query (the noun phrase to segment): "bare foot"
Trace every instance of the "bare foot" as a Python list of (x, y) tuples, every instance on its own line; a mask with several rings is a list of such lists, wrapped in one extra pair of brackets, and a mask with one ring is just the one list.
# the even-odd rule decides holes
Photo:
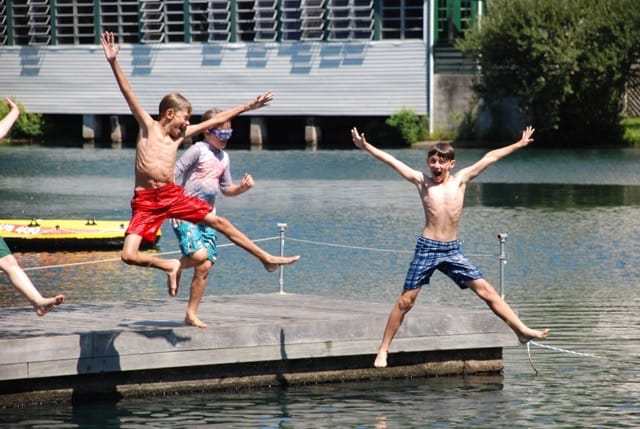
[(173, 297), (177, 296), (179, 281), (181, 274), (182, 268), (181, 264), (179, 260), (171, 260), (172, 266), (171, 270), (167, 272), (167, 284), (168, 294)]
[(273, 272), (277, 270), (281, 265), (288, 265), (297, 262), (300, 258), (299, 254), (298, 256), (289, 257), (285, 257), (271, 256), (268, 261), (263, 262), (265, 269), (269, 272)]
[(530, 329), (528, 329), (524, 332), (517, 334), (519, 342), (522, 344), (526, 344), (530, 341), (534, 339), (546, 339), (549, 333), (549, 329), (545, 329), (541, 331)]
[(204, 322), (200, 320), (197, 316), (191, 316), (187, 315), (185, 318), (185, 324), (193, 326), (199, 328), (206, 328), (208, 325)]
[(36, 306), (36, 314), (41, 317), (45, 315), (54, 308), (58, 306), (64, 302), (64, 295), (58, 295), (52, 298), (45, 298), (41, 305)]
[(374, 367), (379, 368), (383, 368), (387, 367), (387, 352), (385, 351), (379, 351), (377, 355), (374, 363)]

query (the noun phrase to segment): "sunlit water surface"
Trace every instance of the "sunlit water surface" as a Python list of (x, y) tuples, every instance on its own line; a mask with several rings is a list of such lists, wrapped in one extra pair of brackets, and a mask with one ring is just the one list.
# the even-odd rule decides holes
[[(637, 427), (640, 423), (640, 376), (637, 363), (640, 356), (640, 252), (640, 150), (600, 150), (566, 151), (526, 148), (501, 161), (469, 185), (459, 235), (465, 250), (497, 288), (499, 284), (498, 233), (507, 233), (504, 293), (527, 325), (552, 328), (552, 335), (544, 344), (556, 350), (532, 346), (530, 364), (526, 348), (505, 348), (502, 377), (438, 378), (338, 384), (163, 397), (104, 403), (0, 411), (0, 424), (9, 427), (113, 427), (138, 428), (171, 427), (278, 428)], [(232, 171), (237, 180), (246, 170), (254, 176), (256, 187), (240, 197), (220, 199), (217, 209), (237, 226), (271, 253), (279, 253), (278, 222), (287, 223), (285, 254), (302, 254), (302, 261), (284, 270), (285, 292), (388, 302), (396, 300), (424, 217), (414, 188), (385, 166), (359, 151), (279, 152), (231, 151)], [(0, 218), (77, 218), (128, 219), (133, 182), (134, 150), (13, 148), (0, 148)], [(166, 298), (165, 275), (155, 270), (124, 266), (115, 252), (19, 253), (15, 254), (43, 294), (64, 293), (69, 303)], [(206, 288), (209, 295), (277, 292), (279, 276), (265, 272), (254, 258), (222, 239), (219, 260)], [(437, 273), (430, 287), (423, 289), (416, 305), (434, 302), (472, 308), (484, 305), (471, 293), (460, 291), (452, 282)], [(21, 306), (27, 303), (11, 288), (5, 278), (0, 278), (0, 306)], [(178, 247), (172, 231), (165, 226), (157, 251), (173, 258)], [(424, 168), (424, 150), (391, 151), (413, 167)], [(481, 157), (483, 150), (459, 149), (457, 166), (466, 166)], [(178, 296), (188, 297), (188, 287), (183, 285)]]

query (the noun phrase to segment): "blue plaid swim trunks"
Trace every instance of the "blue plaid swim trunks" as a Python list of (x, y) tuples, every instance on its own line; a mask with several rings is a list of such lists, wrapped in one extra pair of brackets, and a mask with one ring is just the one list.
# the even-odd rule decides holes
[(404, 284), (404, 289), (409, 290), (418, 288), (428, 283), (433, 273), (437, 269), (449, 277), (462, 289), (466, 288), (465, 282), (482, 278), (484, 277), (477, 267), (466, 258), (462, 253), (460, 249), (460, 242), (456, 240), (448, 242), (444, 242), (433, 240), (420, 236), (417, 242), (413, 260), (410, 265)]

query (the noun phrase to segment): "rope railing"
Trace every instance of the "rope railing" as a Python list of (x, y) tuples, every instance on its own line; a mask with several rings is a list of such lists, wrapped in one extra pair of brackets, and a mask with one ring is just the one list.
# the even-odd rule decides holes
[[(413, 254), (413, 250), (405, 250), (378, 248), (372, 247), (341, 244), (291, 237), (285, 237), (285, 232), (287, 228), (287, 223), (277, 223), (280, 235), (251, 240), (255, 243), (276, 240), (280, 240), (280, 256), (284, 256), (284, 252), (285, 240), (301, 243), (338, 248), (389, 253)], [(469, 256), (490, 257), (498, 257), (500, 264), (500, 279), (499, 284), (500, 294), (504, 299), (504, 284), (505, 280), (504, 271), (504, 265), (506, 264), (505, 243), (508, 234), (502, 233), (498, 235), (500, 243), (500, 251), (499, 255), (485, 254), (469, 254)], [(25, 271), (34, 271), (38, 270), (79, 266), (120, 261), (120, 258), (111, 258), (105, 259), (43, 266), (22, 268)], [(280, 266), (279, 273), (279, 293), (284, 294), (284, 266)], [(176, 254), (180, 253), (180, 250), (166, 252), (156, 253), (155, 256), (163, 256)], [(219, 248), (236, 245), (232, 243), (218, 245)]]
[[(55, 268), (62, 268), (76, 266), (88, 265), (101, 263), (114, 262), (120, 262), (122, 258), (108, 258), (110, 259), (95, 260), (79, 262), (63, 264), (50, 265), (34, 267), (29, 267), (23, 268), (23, 271), (32, 271)], [(179, 250), (177, 251), (162, 252), (154, 254), (157, 256), (163, 256), (181, 253)], [(270, 237), (259, 239), (251, 240), (254, 242), (261, 242), (273, 240), (280, 238), (276, 236), (277, 237)], [(234, 246), (236, 244), (230, 243), (219, 245), (218, 244), (217, 248)]]

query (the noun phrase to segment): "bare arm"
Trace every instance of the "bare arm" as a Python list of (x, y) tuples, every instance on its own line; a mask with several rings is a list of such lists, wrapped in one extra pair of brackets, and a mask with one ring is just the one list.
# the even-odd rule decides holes
[(19, 108), (11, 99), (7, 97), (6, 100), (7, 105), (9, 108), (9, 113), (5, 117), (0, 120), (0, 139), (4, 138), (8, 133), (15, 122), (19, 116)]
[(237, 196), (251, 189), (254, 185), (254, 181), (251, 175), (246, 172), (242, 179), (240, 184), (232, 184), (228, 186), (225, 190), (221, 191), (223, 195), (229, 197), (233, 196)]
[(258, 96), (252, 101), (221, 112), (208, 120), (195, 125), (189, 125), (186, 130), (185, 136), (191, 136), (202, 132), (207, 129), (215, 128), (222, 124), (229, 121), (240, 114), (249, 111), (258, 109), (268, 105), (274, 99), (274, 94), (270, 89), (264, 93)]
[(424, 174), (421, 172), (410, 167), (388, 153), (379, 149), (367, 142), (364, 133), (360, 134), (355, 127), (351, 131), (351, 135), (355, 146), (371, 154), (375, 158), (388, 165), (401, 175), (406, 180), (416, 185), (418, 185), (424, 181)]
[(116, 44), (114, 34), (110, 32), (104, 32), (101, 37), (101, 41), (105, 56), (113, 72), (120, 89), (132, 113), (138, 122), (139, 126), (145, 130), (149, 130), (153, 123), (153, 119), (142, 107), (138, 101), (129, 82), (123, 72), (117, 60), (117, 56), (120, 49), (120, 45)]
[(534, 140), (531, 137), (535, 129), (528, 125), (523, 132), (520, 140), (510, 145), (497, 149), (491, 151), (487, 153), (478, 161), (472, 165), (463, 169), (458, 172), (458, 176), (461, 177), (461, 183), (465, 183), (473, 179), (479, 175), (489, 167), (501, 159), (509, 155), (519, 149), (526, 146)]

